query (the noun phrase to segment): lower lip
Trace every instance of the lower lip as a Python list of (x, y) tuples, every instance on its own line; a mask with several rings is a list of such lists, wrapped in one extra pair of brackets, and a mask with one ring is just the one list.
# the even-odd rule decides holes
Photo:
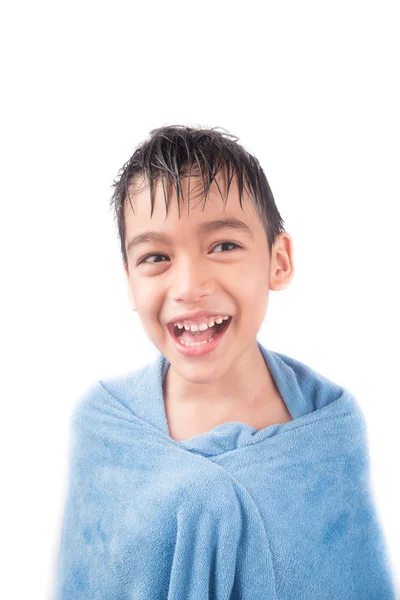
[(168, 328), (171, 337), (177, 350), (182, 354), (186, 356), (201, 356), (209, 353), (213, 351), (220, 343), (224, 337), (229, 328), (231, 323), (232, 317), (231, 317), (227, 324), (221, 333), (220, 333), (209, 342), (196, 346), (186, 346), (179, 342), (174, 336), (170, 329)]

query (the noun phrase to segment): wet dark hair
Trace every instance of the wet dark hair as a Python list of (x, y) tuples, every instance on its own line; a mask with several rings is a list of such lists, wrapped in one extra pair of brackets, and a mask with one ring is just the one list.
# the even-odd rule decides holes
[[(151, 211), (152, 217), (154, 206), (154, 182), (159, 176), (162, 182), (167, 213), (170, 200), (170, 186), (174, 184), (178, 206), (178, 213), (180, 217), (181, 176), (201, 175), (203, 184), (204, 206), (213, 180), (216, 184), (222, 198), (221, 190), (215, 178), (220, 169), (227, 177), (226, 202), (233, 176), (237, 176), (240, 204), (243, 211), (242, 201), (243, 189), (247, 191), (256, 209), (266, 233), (270, 253), (277, 236), (284, 231), (284, 222), (281, 217), (265, 174), (257, 159), (249, 153), (237, 142), (238, 138), (220, 127), (208, 128), (171, 125), (151, 130), (149, 138), (137, 146), (133, 154), (120, 170), (113, 184), (114, 191), (110, 203), (117, 224), (123, 262), (127, 268), (126, 235), (124, 211), (127, 198), (134, 212), (131, 200), (133, 184), (140, 180), (149, 182), (140, 191), (150, 187)], [(189, 179), (188, 210), (190, 199), (190, 181)]]

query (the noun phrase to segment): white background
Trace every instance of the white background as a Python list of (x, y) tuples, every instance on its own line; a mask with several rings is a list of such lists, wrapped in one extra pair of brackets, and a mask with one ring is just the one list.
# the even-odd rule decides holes
[(3, 13), (0, 34), (3, 90), (1, 97), (1, 283), (2, 407), (1, 462), (2, 475), (1, 542), (5, 550), (0, 596), (8, 599), (55, 600), (52, 587), (66, 486), (69, 419), (73, 407), (83, 391), (96, 380), (128, 372), (152, 361), (157, 353), (129, 305), (115, 225), (109, 206), (112, 180), (137, 146), (156, 126), (180, 124), (224, 127), (258, 158), (265, 171), (294, 246), (295, 278), (287, 290), (270, 293), (269, 308), (258, 339), (268, 348), (295, 357), (350, 390), (357, 397), (368, 422), (372, 477), (376, 502), (396, 572), (400, 562), (398, 462), (399, 452), (399, 211), (399, 34), (398, 3), (386, 1), (214, 2), (45, 2), (16, 2)]

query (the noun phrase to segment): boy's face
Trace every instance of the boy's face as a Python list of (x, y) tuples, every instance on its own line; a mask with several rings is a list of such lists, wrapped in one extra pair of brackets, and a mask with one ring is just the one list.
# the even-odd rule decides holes
[[(134, 214), (129, 203), (125, 204), (126, 244), (129, 268), (125, 270), (128, 281), (130, 301), (133, 309), (137, 310), (146, 333), (158, 349), (185, 378), (198, 383), (216, 380), (226, 373), (235, 360), (256, 344), (256, 335), (262, 325), (268, 305), (269, 289), (284, 289), (289, 283), (293, 274), (291, 237), (285, 232), (279, 237), (269, 255), (266, 233), (251, 201), (245, 193), (241, 210), (235, 177), (232, 182), (226, 207), (213, 182), (203, 211), (204, 197), (199, 195), (199, 179), (192, 176), (190, 183), (190, 211), (188, 215), (187, 198), (188, 177), (181, 180), (185, 200), (181, 202), (181, 215), (179, 219), (175, 192), (171, 189), (171, 202), (166, 216), (164, 195), (161, 181), (156, 179), (154, 211), (150, 218), (150, 189), (131, 195)], [(200, 356), (186, 356), (177, 351), (166, 324), (185, 313), (201, 311), (233, 316), (231, 323), (219, 344), (214, 350)], [(201, 235), (197, 230), (202, 223), (225, 219), (238, 219), (249, 228), (251, 235), (239, 229), (225, 228)], [(170, 240), (170, 244), (152, 241), (129, 247), (129, 243), (135, 236), (149, 230), (164, 234)], [(217, 176), (219, 185), (225, 199), (225, 179)]]

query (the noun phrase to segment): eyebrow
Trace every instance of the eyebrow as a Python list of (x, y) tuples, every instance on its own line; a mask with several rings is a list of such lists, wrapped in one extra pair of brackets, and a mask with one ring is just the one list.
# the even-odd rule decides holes
[[(253, 233), (249, 226), (240, 220), (235, 218), (230, 218), (228, 219), (222, 219), (204, 222), (197, 227), (197, 233), (201, 235), (209, 234), (224, 229), (234, 229), (242, 232), (254, 240)], [(165, 245), (172, 245), (172, 239), (165, 234), (154, 231), (147, 231), (134, 236), (129, 242), (127, 248), (127, 252), (130, 252), (135, 246), (149, 242), (161, 243)]]

